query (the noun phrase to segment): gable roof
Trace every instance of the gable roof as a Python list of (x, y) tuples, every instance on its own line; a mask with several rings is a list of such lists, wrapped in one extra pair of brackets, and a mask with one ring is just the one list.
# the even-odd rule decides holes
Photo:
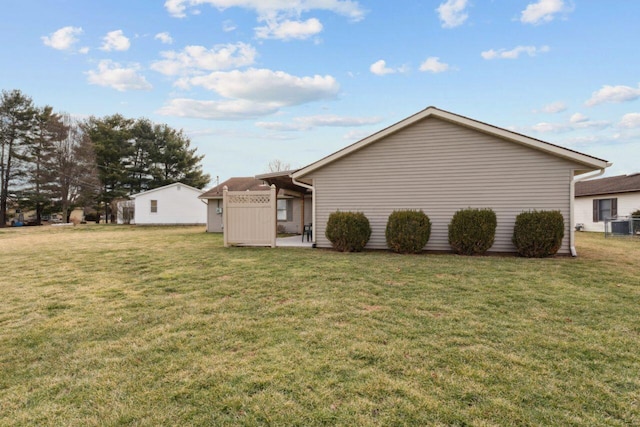
[(517, 133), (430, 106), (427, 108), (376, 133), (323, 158), (293, 173), (292, 178), (298, 179), (337, 160), (376, 142), (413, 124), (429, 117), (437, 118), (491, 135), (559, 157), (574, 161), (586, 167), (578, 172), (582, 173), (605, 168), (612, 165), (608, 161), (591, 156)]
[(636, 173), (634, 174), (617, 176), (577, 182), (575, 185), (575, 197), (583, 196), (632, 192), (640, 192), (640, 173)]
[(167, 189), (173, 187), (181, 186), (185, 188), (189, 189), (195, 192), (202, 193), (205, 191), (201, 190), (182, 183), (181, 182), (177, 182), (175, 183), (170, 184), (160, 187), (159, 187), (132, 195), (129, 197), (134, 198), (151, 193)]
[(222, 199), (224, 186), (227, 186), (229, 191), (251, 191), (266, 190), (270, 188), (264, 181), (253, 177), (232, 177), (200, 195), (199, 198), (204, 199)]

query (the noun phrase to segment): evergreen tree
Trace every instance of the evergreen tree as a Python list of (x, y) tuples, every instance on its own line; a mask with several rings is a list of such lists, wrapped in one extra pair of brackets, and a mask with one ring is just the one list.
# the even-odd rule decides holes
[(2, 91), (0, 98), (0, 227), (5, 227), (8, 219), (7, 214), (8, 202), (11, 195), (15, 193), (15, 189), (12, 185), (19, 184), (25, 175), (25, 147), (31, 142), (33, 120), (35, 113), (32, 100), (17, 89), (12, 91)]
[(133, 120), (124, 118), (122, 115), (116, 114), (99, 119), (94, 117), (89, 118), (85, 123), (84, 130), (92, 141), (96, 158), (97, 172), (101, 187), (97, 200), (104, 203), (105, 215), (105, 221), (109, 221), (109, 204), (115, 199), (129, 195), (131, 184), (131, 167), (134, 154), (134, 148), (131, 141)]
[(33, 118), (30, 132), (31, 136), (29, 142), (24, 148), (24, 157), (26, 161), (26, 169), (25, 186), (20, 193), (21, 207), (28, 207), (36, 210), (36, 224), (41, 225), (42, 215), (46, 207), (51, 206), (53, 198), (51, 180), (55, 142), (65, 138), (67, 131), (59, 115), (54, 113), (52, 107), (46, 106), (36, 109)]
[(155, 143), (151, 153), (151, 159), (152, 165), (150, 170), (153, 177), (152, 188), (156, 188), (176, 182), (180, 182), (201, 189), (210, 181), (210, 176), (203, 173), (201, 163), (204, 155), (197, 155), (197, 148), (190, 148), (190, 140), (181, 131), (177, 131), (165, 124), (154, 126)]
[(153, 178), (150, 172), (150, 157), (155, 141), (154, 125), (149, 119), (138, 119), (135, 123), (132, 128), (133, 155), (131, 161), (131, 167), (130, 190), (131, 194), (136, 194), (149, 189)]

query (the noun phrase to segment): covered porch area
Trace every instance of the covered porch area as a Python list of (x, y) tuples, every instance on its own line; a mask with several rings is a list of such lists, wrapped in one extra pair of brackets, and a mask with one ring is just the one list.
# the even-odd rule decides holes
[[(277, 204), (276, 225), (278, 233), (298, 234), (297, 238), (302, 244), (302, 239), (310, 245), (315, 241), (315, 236), (313, 236), (313, 193), (311, 187), (304, 184), (300, 185), (292, 180), (291, 175), (295, 170), (289, 170), (256, 175), (255, 178), (276, 187), (278, 196)], [(281, 246), (293, 246), (294, 239), (290, 238)], [(287, 244), (288, 240), (291, 244)]]

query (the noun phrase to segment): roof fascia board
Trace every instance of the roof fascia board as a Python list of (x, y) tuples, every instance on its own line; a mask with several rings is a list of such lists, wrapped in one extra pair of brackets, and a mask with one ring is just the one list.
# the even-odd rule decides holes
[(129, 196), (132, 198), (134, 198), (154, 192), (169, 188), (174, 186), (181, 185), (189, 189), (193, 190), (203, 195), (204, 191), (180, 182), (176, 182), (176, 183), (169, 184), (161, 187), (159, 187), (139, 193)]
[(297, 170), (293, 169), (295, 170), (278, 171), (274, 172), (270, 172), (262, 174), (255, 175), (255, 179), (263, 180), (263, 179), (283, 176), (284, 177), (290, 177), (293, 173), (297, 171)]

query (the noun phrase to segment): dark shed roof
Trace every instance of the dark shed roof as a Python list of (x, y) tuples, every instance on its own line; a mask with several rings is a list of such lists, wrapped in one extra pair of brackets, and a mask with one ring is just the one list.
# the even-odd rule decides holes
[(270, 186), (262, 180), (251, 177), (232, 177), (216, 186), (199, 196), (202, 199), (221, 199), (223, 196), (223, 190), (224, 186), (227, 186), (229, 191), (249, 191), (268, 190)]

